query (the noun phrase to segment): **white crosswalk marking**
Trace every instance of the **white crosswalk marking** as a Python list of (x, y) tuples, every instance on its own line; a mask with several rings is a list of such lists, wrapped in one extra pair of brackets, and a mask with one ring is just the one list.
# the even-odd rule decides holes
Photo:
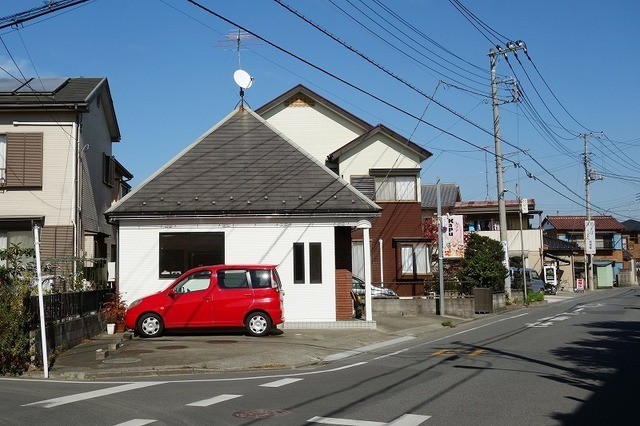
[(134, 419), (115, 425), (116, 426), (143, 426), (152, 423), (156, 422), (156, 420), (146, 419)]
[(260, 386), (265, 387), (272, 387), (274, 388), (283, 386), (299, 381), (303, 380), (304, 379), (294, 378), (286, 378), (288, 379), (283, 379), (268, 383), (260, 385)]
[(389, 423), (357, 420), (323, 417), (317, 416), (307, 420), (307, 422), (314, 423), (335, 425), (344, 426), (383, 426), (387, 425), (400, 426), (418, 426), (428, 419), (432, 416), (427, 416), (410, 414), (406, 414)]
[(237, 398), (243, 395), (224, 394), (211, 398), (186, 404), (187, 406), (204, 407), (223, 402), (229, 400)]
[(42, 408), (49, 408), (81, 401), (128, 391), (161, 384), (166, 382), (142, 382), (138, 383), (133, 383), (87, 392), (60, 397), (21, 405), (24, 406), (42, 406)]

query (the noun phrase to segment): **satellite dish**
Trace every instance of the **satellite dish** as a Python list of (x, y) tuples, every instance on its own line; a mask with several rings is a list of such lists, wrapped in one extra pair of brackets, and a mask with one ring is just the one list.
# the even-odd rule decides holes
[(250, 88), (253, 82), (253, 78), (245, 71), (241, 69), (237, 69), (234, 73), (233, 77), (236, 84), (242, 89), (246, 89)]

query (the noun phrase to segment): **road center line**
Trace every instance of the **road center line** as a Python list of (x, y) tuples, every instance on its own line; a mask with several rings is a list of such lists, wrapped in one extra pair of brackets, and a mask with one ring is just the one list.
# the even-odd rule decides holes
[(303, 380), (304, 379), (296, 378), (287, 378), (283, 379), (264, 384), (263, 384), (259, 386), (266, 387), (272, 387), (274, 388), (283, 386)]

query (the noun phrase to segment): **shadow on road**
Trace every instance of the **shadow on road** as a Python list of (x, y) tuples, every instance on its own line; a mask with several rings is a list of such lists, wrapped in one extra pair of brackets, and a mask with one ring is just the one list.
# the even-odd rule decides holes
[[(638, 387), (640, 383), (640, 322), (611, 321), (590, 323), (583, 325), (594, 330), (590, 332), (591, 338), (576, 341), (565, 347), (552, 351), (555, 356), (573, 363), (579, 368), (573, 368), (566, 378), (567, 383), (593, 392), (592, 396), (582, 404), (576, 412), (568, 414), (556, 414), (552, 417), (563, 425), (614, 424), (618, 425), (636, 423), (640, 414), (636, 403), (640, 402), (638, 395)], [(572, 395), (565, 395), (566, 398), (575, 399)]]

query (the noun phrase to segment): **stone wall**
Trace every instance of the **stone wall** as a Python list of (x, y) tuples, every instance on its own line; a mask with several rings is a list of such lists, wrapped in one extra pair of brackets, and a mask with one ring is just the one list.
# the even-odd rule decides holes
[[(99, 315), (91, 315), (89, 316), (72, 319), (56, 324), (52, 324), (46, 327), (47, 350), (50, 357), (55, 351), (64, 350), (73, 347), (82, 342), (82, 340), (92, 337), (105, 331), (105, 325), (101, 320)], [(41, 359), (41, 333), (39, 328), (30, 333), (32, 347), (34, 355)]]

